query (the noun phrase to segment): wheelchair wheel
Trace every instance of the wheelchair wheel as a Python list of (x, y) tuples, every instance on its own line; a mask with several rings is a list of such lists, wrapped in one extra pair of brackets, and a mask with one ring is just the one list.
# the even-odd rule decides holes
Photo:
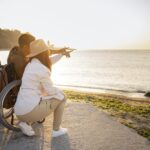
[[(6, 87), (1, 91), (0, 98), (0, 122), (2, 125), (10, 130), (16, 131), (20, 131), (20, 130), (17, 126), (18, 121), (14, 113), (14, 109), (13, 107), (16, 101), (17, 96), (21, 82), (20, 80), (16, 80), (6, 85)], [(10, 99), (13, 104), (12, 107), (11, 107), (6, 108), (5, 103), (7, 101), (8, 95)]]

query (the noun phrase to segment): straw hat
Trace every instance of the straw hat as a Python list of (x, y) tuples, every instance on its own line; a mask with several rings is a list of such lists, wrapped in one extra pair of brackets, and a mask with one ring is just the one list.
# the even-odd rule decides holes
[(25, 57), (32, 57), (37, 55), (45, 51), (50, 50), (54, 50), (56, 49), (52, 46), (54, 45), (48, 45), (43, 41), (45, 40), (39, 39), (38, 40), (34, 40), (34, 41), (30, 43), (30, 54)]

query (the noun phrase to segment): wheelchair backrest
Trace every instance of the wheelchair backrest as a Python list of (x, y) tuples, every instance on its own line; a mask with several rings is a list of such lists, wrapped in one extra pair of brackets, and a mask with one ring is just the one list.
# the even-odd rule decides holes
[(5, 69), (5, 65), (0, 65), (0, 93), (7, 84), (8, 82), (7, 76), (7, 73)]
[(14, 67), (12, 63), (11, 64), (1, 65), (0, 66), (0, 93), (6, 85), (12, 81), (14, 81), (16, 79), (16, 75)]

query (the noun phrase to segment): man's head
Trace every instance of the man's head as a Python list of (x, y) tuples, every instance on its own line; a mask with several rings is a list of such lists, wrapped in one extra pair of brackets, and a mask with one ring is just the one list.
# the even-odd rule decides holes
[(24, 34), (22, 34), (19, 38), (18, 40), (19, 46), (20, 47), (22, 51), (24, 56), (28, 55), (30, 52), (30, 43), (35, 40), (35, 37), (33, 35), (26, 33)]

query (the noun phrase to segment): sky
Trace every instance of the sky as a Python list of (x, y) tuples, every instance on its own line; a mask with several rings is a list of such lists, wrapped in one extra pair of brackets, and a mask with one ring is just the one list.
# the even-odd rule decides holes
[(24, 32), (30, 32), (38, 38), (43, 38), (45, 41), (50, 40), (51, 43), (58, 46), (69, 46), (75, 48), (84, 50), (85, 49), (150, 49), (150, 0), (0, 0), (0, 28), (14, 29), (18, 29)]

